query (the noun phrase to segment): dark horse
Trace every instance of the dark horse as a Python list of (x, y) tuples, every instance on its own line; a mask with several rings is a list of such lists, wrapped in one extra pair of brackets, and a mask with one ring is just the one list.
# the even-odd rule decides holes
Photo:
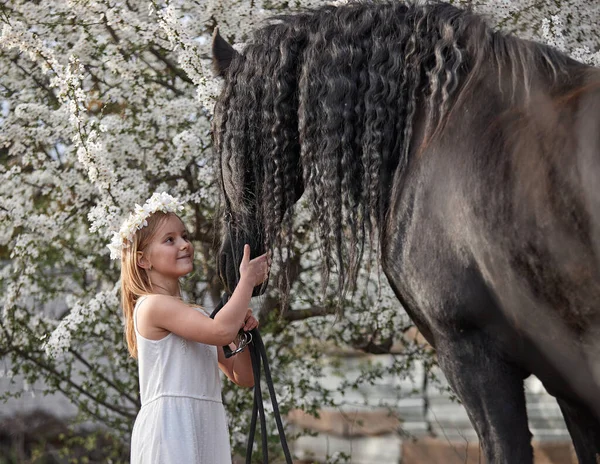
[(422, 5), (365, 2), (318, 9), (276, 18), (256, 32), (240, 54), (216, 34), (213, 46), (216, 66), (225, 83), (215, 110), (214, 141), (219, 160), (225, 215), (225, 234), (218, 269), (229, 290), (236, 286), (236, 270), (244, 243), (249, 243), (257, 254), (268, 248), (290, 252), (294, 205), (303, 194), (309, 198), (326, 268), (337, 274), (340, 294), (353, 287), (364, 252), (371, 244), (377, 245), (383, 271), (404, 309), (437, 352), (439, 364), (467, 411), (489, 463), (532, 463), (523, 379), (534, 373), (558, 401), (581, 463), (597, 463), (600, 441), (600, 72), (551, 48), (494, 31), (476, 14), (442, 3)]

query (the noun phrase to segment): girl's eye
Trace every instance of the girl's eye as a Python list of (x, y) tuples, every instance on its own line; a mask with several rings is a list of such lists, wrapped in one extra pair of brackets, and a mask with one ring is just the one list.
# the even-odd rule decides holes
[(166, 240), (166, 242), (173, 241), (172, 237), (168, 237)]

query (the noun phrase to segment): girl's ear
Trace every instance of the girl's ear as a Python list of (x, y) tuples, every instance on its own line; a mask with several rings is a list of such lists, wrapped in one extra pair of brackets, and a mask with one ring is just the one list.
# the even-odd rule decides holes
[(139, 251), (138, 251), (136, 255), (137, 258), (136, 263), (138, 267), (148, 270), (151, 270), (152, 267), (148, 260), (143, 254), (143, 252)]

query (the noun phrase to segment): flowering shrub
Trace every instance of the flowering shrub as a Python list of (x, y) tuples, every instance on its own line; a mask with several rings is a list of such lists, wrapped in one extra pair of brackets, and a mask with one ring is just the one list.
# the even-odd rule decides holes
[[(25, 390), (65, 394), (79, 410), (81, 420), (91, 420), (108, 427), (118, 439), (127, 441), (139, 404), (136, 363), (129, 357), (123, 337), (117, 289), (119, 265), (111, 260), (107, 245), (126, 214), (153, 192), (169, 192), (188, 204), (182, 213), (197, 249), (197, 271), (184, 282), (189, 298), (210, 305), (219, 297), (220, 284), (214, 270), (215, 219), (217, 194), (210, 158), (210, 112), (220, 84), (210, 70), (210, 33), (217, 23), (222, 35), (238, 46), (266, 15), (283, 9), (319, 5), (323, 1), (254, 1), (237, 0), (120, 2), (109, 0), (57, 0), (52, 2), (10, 0), (0, 5), (0, 53), (2, 105), (0, 109), (0, 280), (2, 312), (0, 319), (0, 354), (8, 367), (4, 373), (23, 385)], [(294, 297), (294, 317), (279, 318), (273, 296), (263, 297), (262, 328), (284, 412), (296, 406), (312, 412), (338, 401), (318, 381), (325, 375), (321, 352), (329, 346), (387, 346), (409, 323), (385, 286), (346, 303), (345, 319), (335, 322), (326, 303), (317, 299), (319, 279), (311, 273), (317, 256), (310, 246), (310, 229), (300, 219), (298, 256), (302, 256)], [(599, 65), (597, 22), (600, 8), (582, 0), (557, 2), (468, 1), (503, 28), (546, 41), (584, 61)], [(231, 431), (236, 447), (244, 442), (251, 398), (248, 391), (225, 388), (225, 398), (232, 412)], [(428, 359), (415, 347), (392, 368), (398, 373), (405, 373), (414, 359)], [(387, 372), (379, 366), (374, 366), (361, 377), (363, 382), (378, 382)], [(363, 288), (377, 289), (377, 276), (364, 271)], [(369, 316), (365, 308), (378, 307), (377, 317)], [(343, 384), (343, 388), (359, 388), (359, 382)]]

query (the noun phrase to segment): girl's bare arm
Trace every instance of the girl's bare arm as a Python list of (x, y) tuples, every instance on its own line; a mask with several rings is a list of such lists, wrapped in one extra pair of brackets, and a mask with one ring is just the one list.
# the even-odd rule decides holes
[(249, 261), (250, 250), (247, 245), (244, 250), (244, 256), (240, 269), (241, 278), (229, 300), (212, 320), (177, 298), (168, 295), (154, 294), (148, 296), (146, 301), (141, 304), (137, 311), (137, 319), (138, 329), (143, 337), (145, 329), (150, 333), (162, 330), (173, 333), (190, 340), (213, 345), (222, 346), (232, 342), (240, 328), (244, 326), (245, 318), (254, 287), (261, 284), (266, 278), (268, 269), (268, 259), (265, 254)]

